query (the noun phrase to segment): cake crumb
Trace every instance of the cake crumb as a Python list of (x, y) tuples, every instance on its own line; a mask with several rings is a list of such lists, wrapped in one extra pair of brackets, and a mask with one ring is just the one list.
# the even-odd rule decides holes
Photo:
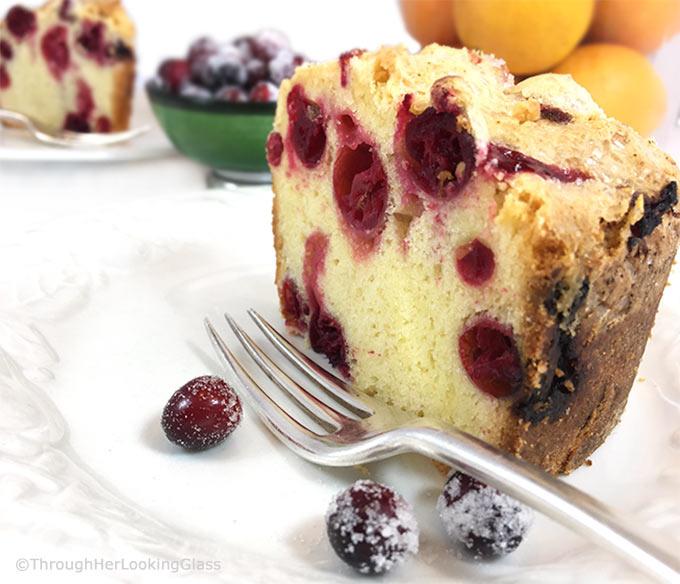
[(647, 380), (644, 378), (640, 377), (639, 379), (638, 377), (638, 382), (644, 382)]
[(585, 466), (589, 467), (593, 464), (591, 459), (586, 459), (585, 463), (584, 461)]

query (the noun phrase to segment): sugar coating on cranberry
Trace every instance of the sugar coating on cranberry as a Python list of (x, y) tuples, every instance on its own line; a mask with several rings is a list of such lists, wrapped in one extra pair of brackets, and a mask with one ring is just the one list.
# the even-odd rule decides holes
[(384, 224), (387, 205), (387, 178), (380, 160), (374, 148), (366, 143), (361, 143), (354, 148), (347, 146), (342, 147), (337, 155), (333, 170), (333, 185), (335, 200), (347, 225), (352, 229), (362, 235), (369, 235)]
[(259, 81), (251, 90), (249, 96), (251, 102), (275, 102), (278, 95), (278, 87), (269, 81)]
[(70, 64), (70, 53), (68, 43), (68, 32), (65, 26), (57, 25), (51, 28), (43, 35), (41, 43), (41, 50), (51, 74), (59, 81)]
[(215, 98), (219, 100), (231, 102), (245, 102), (248, 100), (248, 96), (244, 90), (240, 87), (235, 85), (225, 85), (216, 92)]
[(475, 145), (473, 137), (465, 130), (459, 128), (456, 114), (449, 112), (439, 112), (430, 106), (419, 115), (413, 117), (406, 125), (405, 138), (405, 145), (409, 158), (408, 167), (417, 185), (430, 196), (440, 200), (449, 200), (458, 195), (471, 177), (475, 162)]
[(496, 398), (501, 398), (511, 395), (521, 388), (523, 375), (519, 352), (511, 329), (491, 319), (483, 319), (468, 327), (459, 338), (459, 354), (463, 365), (471, 381), (482, 391)]
[(397, 493), (387, 486), (368, 480), (360, 480), (334, 496), (326, 513), (326, 527), (330, 543), (337, 555), (348, 564), (363, 574), (377, 574), (386, 572), (402, 562), (409, 556), (417, 553), (419, 545), (419, 529), (411, 506)]
[(242, 409), (240, 401), (234, 390), (217, 376), (202, 376), (192, 380), (176, 391), (167, 403), (162, 414), (161, 425), (168, 439), (172, 442), (188, 450), (203, 450), (219, 444), (236, 429), (242, 419)]
[(268, 65), (269, 73), (271, 79), (276, 85), (280, 85), (284, 79), (291, 77), (294, 73), (296, 68), (306, 60), (302, 55), (296, 54), (288, 49), (283, 49), (271, 59)]
[(7, 27), (9, 30), (16, 38), (21, 39), (33, 33), (37, 29), (36, 18), (34, 12), (22, 6), (17, 5), (11, 8), (8, 12), (6, 18)]
[(459, 247), (456, 251), (456, 264), (457, 270), (462, 280), (467, 284), (471, 286), (479, 286), (485, 283), (492, 277), (495, 267), (494, 252), (477, 238), (470, 243)]
[(320, 106), (306, 97), (301, 85), (297, 84), (291, 90), (287, 98), (287, 111), (289, 118), (289, 132), (291, 136), (293, 147), (299, 159), (306, 168), (313, 168), (318, 164), (322, 157), (325, 150), (326, 142), (325, 119)]
[(437, 509), (446, 531), (451, 538), (463, 546), (476, 559), (501, 557), (510, 553), (517, 548), (531, 526), (534, 514), (532, 509), (507, 495), (459, 471), (451, 471), (437, 502)]
[(279, 132), (274, 131), (270, 133), (266, 145), (267, 160), (271, 166), (277, 166), (280, 164), (284, 148), (282, 136)]

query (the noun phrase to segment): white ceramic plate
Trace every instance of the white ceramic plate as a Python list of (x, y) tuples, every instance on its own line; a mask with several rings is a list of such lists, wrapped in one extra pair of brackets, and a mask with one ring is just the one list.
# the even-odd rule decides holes
[(176, 154), (175, 150), (156, 121), (145, 93), (140, 89), (135, 93), (130, 128), (140, 127), (147, 124), (152, 127), (149, 131), (127, 142), (117, 145), (98, 148), (71, 148), (53, 147), (37, 142), (25, 130), (3, 127), (0, 123), (0, 161), (55, 162), (77, 163), (86, 162), (115, 162), (152, 159)]
[[(87, 223), (78, 217), (40, 223), (13, 238), (3, 234), (1, 256), (9, 259), (0, 274), (0, 473), (0, 582), (75, 582), (74, 571), (87, 571), (86, 582), (169, 582), (181, 576), (189, 582), (350, 583), (359, 577), (335, 557), (325, 538), (323, 516), (332, 494), (364, 475), (394, 486), (414, 505), (421, 528), (421, 551), (415, 559), (380, 580), (385, 583), (428, 582), (644, 582), (643, 575), (541, 516), (516, 554), (490, 564), (461, 562), (451, 554), (433, 508), (444, 479), (427, 459), (407, 455), (362, 469), (326, 469), (299, 460), (273, 439), (248, 409), (241, 427), (225, 444), (201, 454), (185, 454), (165, 440), (159, 424), (160, 411), (174, 390), (196, 375), (222, 373), (204, 333), (201, 319), (208, 314), (231, 342), (220, 314), (227, 310), (245, 320), (245, 309), (253, 305), (277, 321), (270, 220), (271, 195), (266, 187), (158, 198), (131, 198), (91, 211)], [(678, 275), (668, 289), (648, 349), (623, 420), (592, 458), (593, 464), (564, 479), (659, 530), (670, 541), (680, 542), (680, 396)]]

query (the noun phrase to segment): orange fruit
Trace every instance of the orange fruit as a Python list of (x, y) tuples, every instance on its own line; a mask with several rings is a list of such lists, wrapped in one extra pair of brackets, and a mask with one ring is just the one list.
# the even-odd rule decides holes
[(453, 19), (459, 37), (464, 45), (491, 53), (505, 60), (511, 73), (521, 75), (542, 72), (560, 62), (577, 46), (589, 27), (593, 12), (594, 0), (453, 0)]
[(662, 80), (644, 56), (631, 48), (614, 44), (599, 43), (583, 45), (574, 50), (567, 58), (554, 68), (552, 72), (571, 74), (574, 80), (585, 88), (594, 100), (607, 114), (631, 126), (643, 136), (651, 134), (663, 120), (666, 108), (666, 94)]
[(680, 28), (680, 0), (597, 0), (593, 20), (588, 36), (588, 40), (623, 44), (636, 49), (644, 54), (648, 54), (654, 51), (661, 45), (663, 41), (677, 33)]
[(434, 42), (444, 45), (461, 46), (455, 31), (451, 6), (452, 0), (400, 0), (401, 13), (407, 30), (411, 36), (423, 46)]

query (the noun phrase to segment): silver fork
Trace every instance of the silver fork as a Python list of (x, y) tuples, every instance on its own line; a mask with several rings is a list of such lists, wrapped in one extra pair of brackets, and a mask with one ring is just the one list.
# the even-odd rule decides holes
[(317, 464), (331, 466), (351, 466), (378, 460), (406, 452), (416, 452), (450, 465), (512, 496), (621, 557), (625, 561), (666, 582), (680, 583), (680, 557), (656, 542), (658, 535), (578, 489), (461, 431), (432, 419), (415, 417), (362, 394), (360, 398), (347, 383), (328, 372), (299, 351), (253, 309), (247, 312), (271, 344), (325, 393), (323, 402), (285, 373), (227, 313), (225, 318), (241, 345), (259, 368), (277, 386), (293, 399), (323, 431), (319, 431), (299, 416), (289, 413), (263, 390), (234, 355), (209, 321), (205, 318), (205, 325), (210, 339), (237, 390), (271, 431), (288, 447), (302, 457)]
[(43, 143), (53, 146), (78, 148), (87, 147), (101, 147), (113, 145), (128, 141), (146, 132), (151, 128), (148, 124), (127, 131), (108, 133), (78, 133), (64, 130), (50, 133), (39, 127), (37, 123), (24, 114), (10, 110), (0, 109), (0, 120), (19, 124), (26, 128), (35, 139)]

